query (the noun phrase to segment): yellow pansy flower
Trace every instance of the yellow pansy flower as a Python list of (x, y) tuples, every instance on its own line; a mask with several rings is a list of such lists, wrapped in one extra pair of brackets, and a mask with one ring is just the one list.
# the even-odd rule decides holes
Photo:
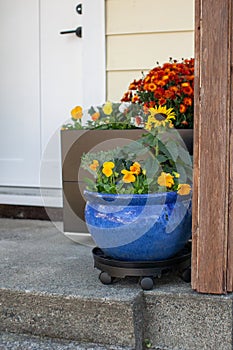
[(104, 162), (103, 165), (103, 167), (107, 167), (111, 169), (113, 169), (115, 166), (116, 165), (112, 162)]
[(99, 164), (98, 160), (93, 160), (92, 164), (89, 165), (89, 167), (91, 170), (96, 171), (98, 166), (99, 166)]
[(174, 176), (173, 176), (169, 173), (162, 172), (160, 176), (159, 176), (157, 181), (160, 186), (171, 188), (174, 184)]
[(120, 172), (123, 174), (124, 174), (123, 179), (122, 179), (124, 183), (130, 183), (135, 182), (136, 178), (132, 173), (132, 172), (125, 169)]
[(188, 184), (179, 184), (177, 193), (180, 195), (187, 195), (189, 194), (191, 190), (191, 186)]
[(103, 166), (102, 172), (105, 176), (110, 177), (113, 173), (112, 169), (116, 166), (115, 165), (113, 162), (105, 162), (104, 161)]
[(130, 166), (130, 170), (132, 174), (134, 174), (139, 175), (141, 171), (141, 167), (139, 163), (138, 162), (134, 162), (132, 166)]
[(81, 106), (78, 106), (74, 107), (71, 111), (71, 115), (74, 120), (76, 120), (81, 119), (83, 114), (82, 109), (82, 107)]
[(108, 103), (107, 101), (103, 107), (103, 112), (107, 115), (111, 115), (112, 111), (112, 103), (108, 101)]

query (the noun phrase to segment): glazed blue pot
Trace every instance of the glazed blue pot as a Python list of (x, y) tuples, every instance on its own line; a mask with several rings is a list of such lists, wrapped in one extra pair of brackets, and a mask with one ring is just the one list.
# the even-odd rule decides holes
[(150, 194), (136, 194), (132, 195), (124, 194), (107, 194), (85, 191), (84, 194), (87, 201), (85, 209), (85, 219), (90, 233), (96, 244), (106, 255), (115, 259), (127, 261), (138, 261), (163, 260), (172, 257), (182, 249), (191, 236), (191, 195), (181, 196), (174, 192), (169, 192)]

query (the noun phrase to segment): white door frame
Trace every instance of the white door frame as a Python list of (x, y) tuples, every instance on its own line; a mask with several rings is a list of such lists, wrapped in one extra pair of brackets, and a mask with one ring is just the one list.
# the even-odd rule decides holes
[(86, 108), (90, 106), (90, 104), (97, 105), (105, 102), (106, 96), (106, 60), (105, 31), (105, 0), (83, 0), (83, 38), (85, 39), (83, 42), (83, 61), (85, 64), (83, 67), (83, 107)]

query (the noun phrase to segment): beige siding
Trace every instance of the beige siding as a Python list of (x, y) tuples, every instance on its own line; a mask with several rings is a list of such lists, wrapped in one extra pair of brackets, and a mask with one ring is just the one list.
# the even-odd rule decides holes
[(193, 57), (194, 53), (194, 0), (180, 0), (176, 1), (168, 0), (106, 0), (106, 43), (107, 65), (106, 77), (107, 81), (107, 99), (114, 101), (118, 101), (126, 90), (130, 82), (135, 78), (140, 78), (142, 70), (145, 73), (156, 65), (157, 60), (161, 63), (169, 60), (169, 56), (180, 60), (183, 57)]

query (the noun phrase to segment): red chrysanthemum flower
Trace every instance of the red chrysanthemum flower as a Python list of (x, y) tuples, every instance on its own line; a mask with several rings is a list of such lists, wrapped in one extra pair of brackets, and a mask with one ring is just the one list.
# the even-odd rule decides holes
[[(164, 106), (165, 103), (167, 108), (173, 108), (176, 115), (176, 119), (174, 122), (175, 127), (180, 128), (188, 127), (193, 128), (193, 110), (194, 88), (194, 58), (190, 59), (184, 59), (180, 62), (170, 59), (170, 62), (167, 62), (162, 65), (159, 65), (150, 70), (149, 72), (140, 82), (135, 80), (131, 83), (129, 91), (132, 95), (124, 95), (121, 101), (126, 101), (126, 96), (131, 97), (129, 100), (135, 103), (140, 104), (146, 108), (153, 108), (157, 106)], [(132, 100), (132, 99), (135, 94), (139, 97)]]

